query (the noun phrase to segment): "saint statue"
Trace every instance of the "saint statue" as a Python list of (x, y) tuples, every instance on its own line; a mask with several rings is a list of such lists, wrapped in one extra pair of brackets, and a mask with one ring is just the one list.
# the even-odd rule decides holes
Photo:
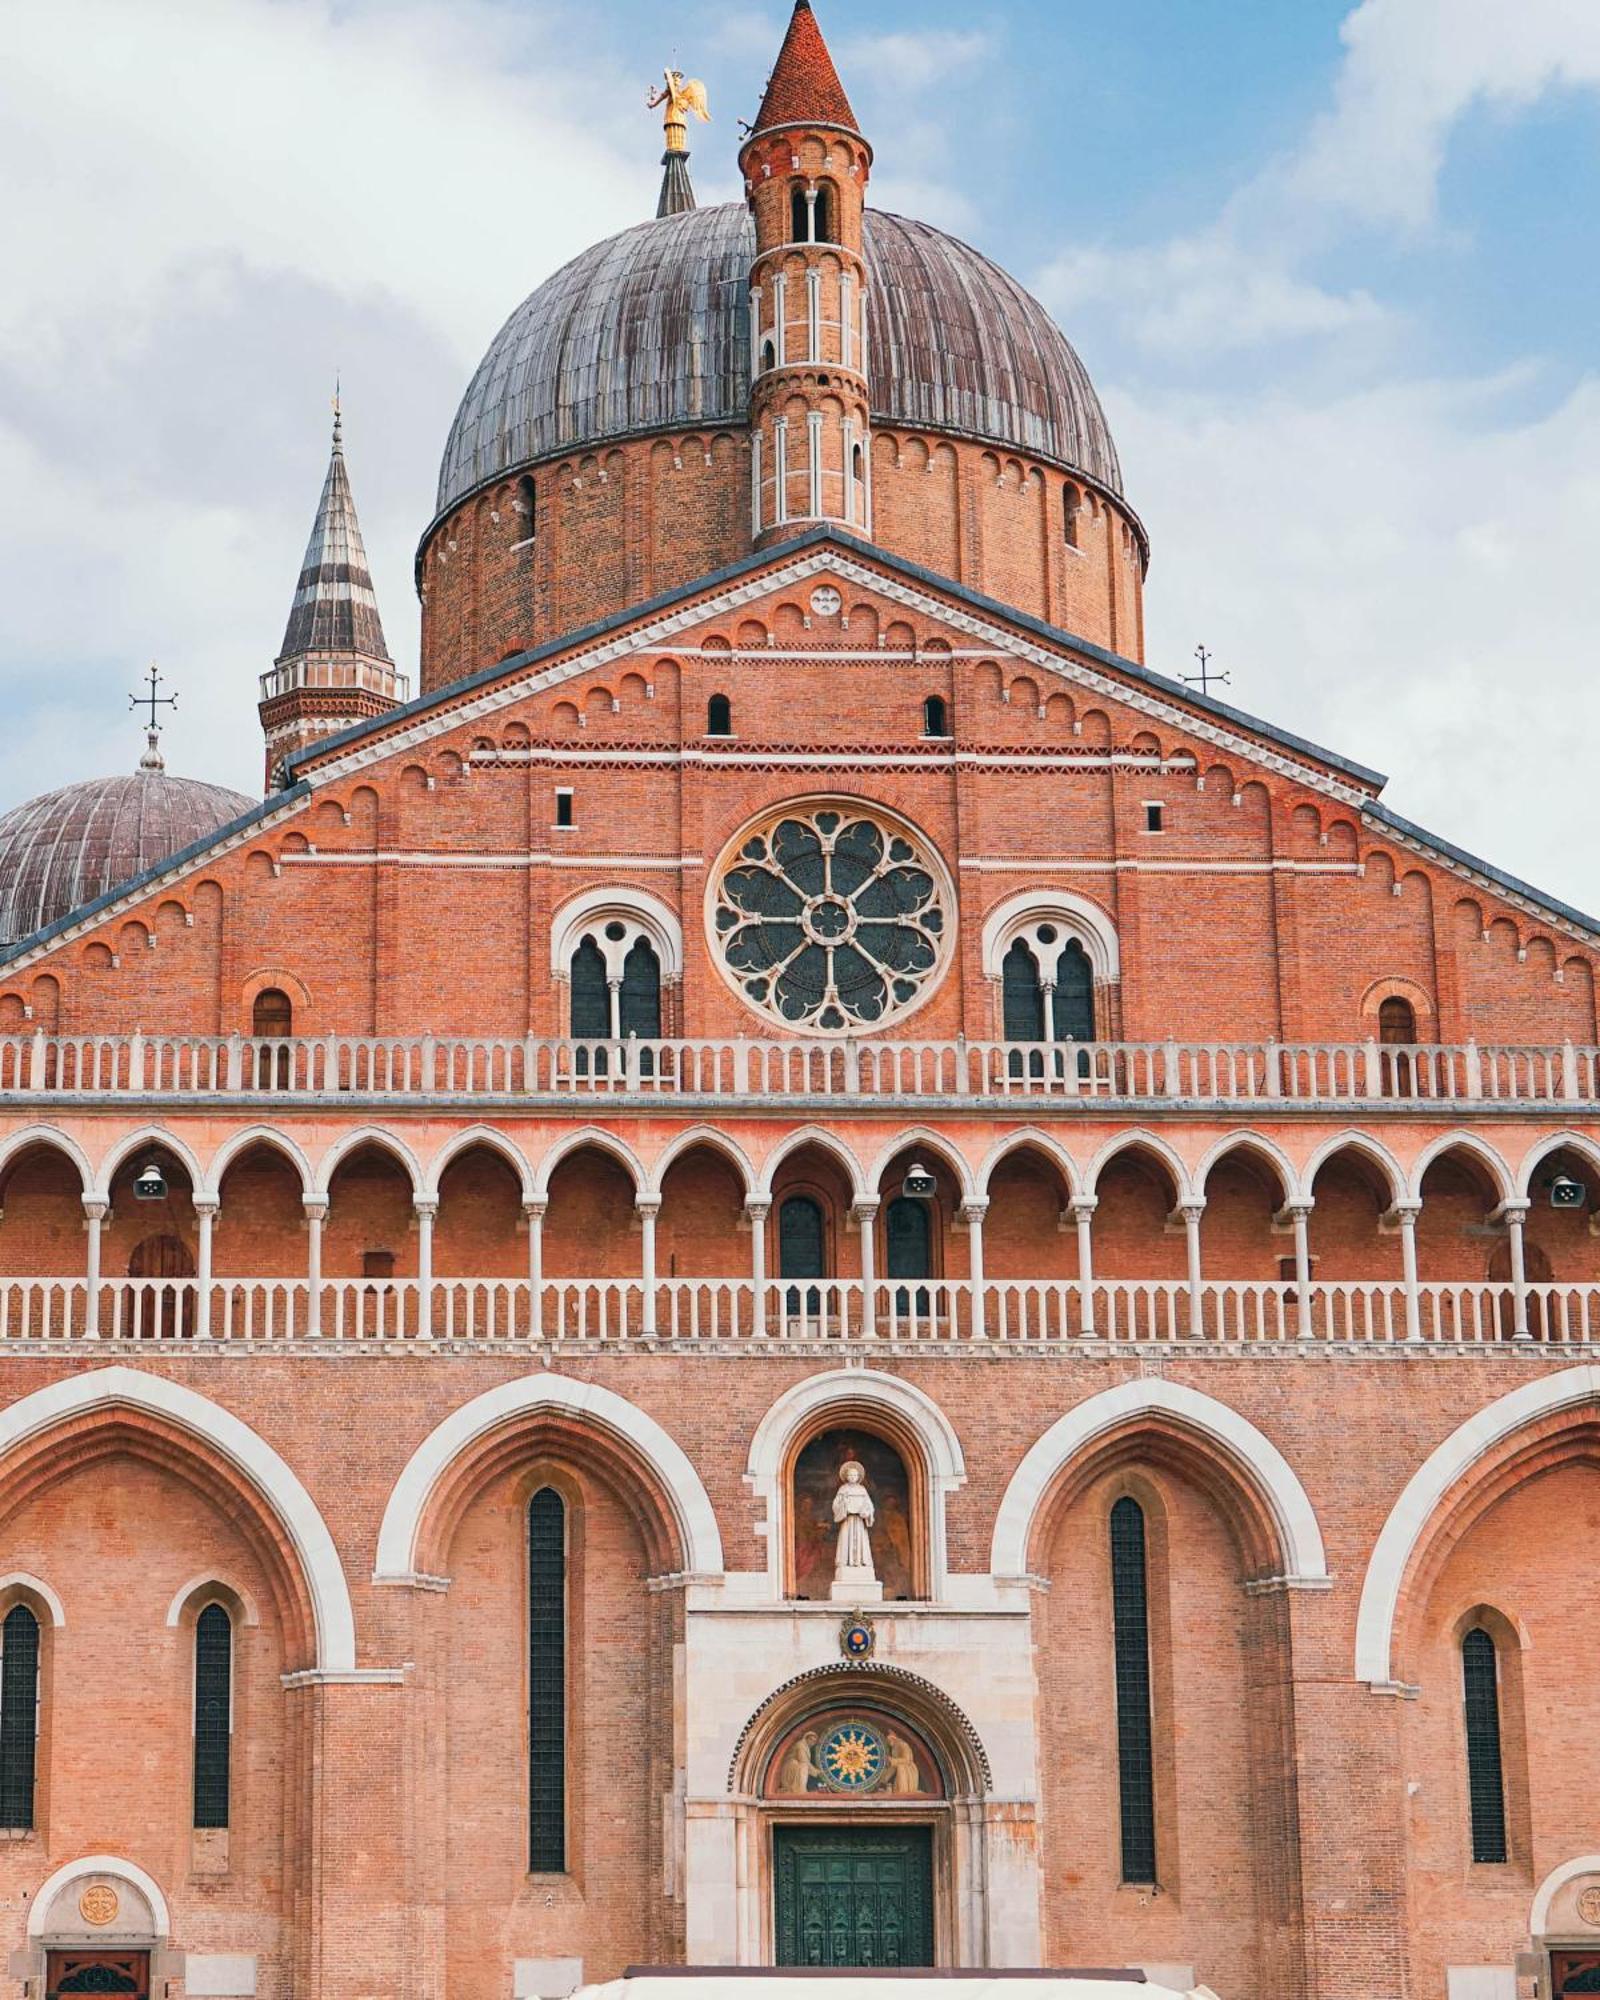
[(808, 1792), (813, 1778), (820, 1776), (815, 1757), (815, 1747), (818, 1741), (818, 1731), (812, 1730), (806, 1732), (791, 1745), (783, 1760), (778, 1773), (777, 1790), (780, 1794), (795, 1794)]
[(920, 1773), (915, 1752), (909, 1742), (895, 1731), (886, 1731), (886, 1745), (888, 1753), (886, 1789), (892, 1794), (911, 1795), (919, 1793), (922, 1789)]
[(691, 112), (702, 122), (711, 122), (705, 84), (698, 79), (686, 78), (677, 69), (669, 68), (664, 71), (664, 85), (653, 89), (647, 98), (648, 108), (663, 108), (666, 151), (687, 152), (687, 119)]
[(832, 1518), (838, 1526), (835, 1577), (832, 1594), (836, 1597), (855, 1595), (881, 1595), (872, 1556), (870, 1532), (875, 1520), (875, 1507), (865, 1483), (865, 1468), (861, 1462), (851, 1458), (840, 1467), (840, 1484), (832, 1502)]

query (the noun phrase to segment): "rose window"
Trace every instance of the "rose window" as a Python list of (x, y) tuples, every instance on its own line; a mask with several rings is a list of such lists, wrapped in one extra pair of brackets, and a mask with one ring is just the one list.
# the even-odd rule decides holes
[(785, 1025), (833, 1032), (886, 1023), (924, 999), (943, 963), (948, 920), (942, 870), (907, 831), (853, 809), (832, 806), (792, 810), (744, 839), (726, 863), (715, 890), (713, 930), (726, 972), (746, 999)]

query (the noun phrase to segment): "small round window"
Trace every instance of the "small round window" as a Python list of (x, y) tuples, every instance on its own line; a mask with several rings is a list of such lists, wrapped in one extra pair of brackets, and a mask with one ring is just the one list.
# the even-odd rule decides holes
[(912, 831), (888, 817), (853, 806), (822, 805), (787, 810), (745, 836), (725, 858), (712, 889), (712, 930), (723, 970), (748, 1002), (786, 1027), (836, 1033), (881, 1026), (913, 1009), (927, 997), (943, 968), (951, 923), (951, 900), (943, 868)]

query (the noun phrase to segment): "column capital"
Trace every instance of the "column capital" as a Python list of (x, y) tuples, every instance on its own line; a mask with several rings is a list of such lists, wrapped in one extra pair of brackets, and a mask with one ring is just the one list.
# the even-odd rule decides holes
[(1293, 1221), (1300, 1221), (1309, 1218), (1315, 1207), (1314, 1197), (1306, 1196), (1295, 1196), (1286, 1201), (1277, 1213)]
[(1204, 1214), (1206, 1202), (1203, 1196), (1180, 1201), (1175, 1211), (1186, 1224), (1191, 1221), (1198, 1222)]
[(1071, 1197), (1068, 1203), (1068, 1209), (1075, 1219), (1089, 1219), (1098, 1207), (1098, 1196), (1078, 1194)]
[(643, 1194), (636, 1196), (634, 1207), (640, 1218), (653, 1220), (658, 1217), (662, 1206), (662, 1197), (658, 1195)]
[(191, 1206), (196, 1216), (214, 1219), (220, 1211), (220, 1201), (214, 1198), (197, 1196), (191, 1198)]
[(746, 1216), (753, 1224), (765, 1221), (771, 1212), (773, 1203), (770, 1197), (753, 1197), (746, 1197), (743, 1207)]
[(414, 1197), (413, 1208), (418, 1219), (432, 1221), (437, 1215), (440, 1203), (436, 1197)]
[(329, 1201), (326, 1195), (304, 1195), (302, 1199), (302, 1206), (307, 1220), (320, 1222), (326, 1220), (329, 1210)]
[(1422, 1211), (1423, 1203), (1420, 1199), (1404, 1199), (1395, 1202), (1389, 1212), (1396, 1217), (1402, 1227), (1413, 1224)]
[(871, 1222), (878, 1214), (881, 1204), (877, 1197), (857, 1202), (850, 1208), (850, 1219), (858, 1224)]
[(520, 1207), (525, 1221), (542, 1220), (547, 1212), (549, 1204), (548, 1196), (524, 1201)]
[(1509, 1224), (1520, 1224), (1525, 1221), (1532, 1207), (1531, 1199), (1517, 1198), (1502, 1202), (1494, 1213), (1494, 1218)]
[(104, 1220), (110, 1209), (110, 1203), (106, 1200), (86, 1195), (82, 1199), (82, 1207), (86, 1220), (100, 1222)]
[(981, 1226), (990, 1207), (990, 1202), (988, 1198), (965, 1200), (959, 1208), (959, 1218), (970, 1226), (975, 1224)]

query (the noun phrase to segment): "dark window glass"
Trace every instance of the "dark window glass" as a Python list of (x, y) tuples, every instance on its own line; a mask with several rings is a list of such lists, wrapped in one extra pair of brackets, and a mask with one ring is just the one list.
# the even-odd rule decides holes
[(536, 507), (536, 487), (533, 478), (525, 476), (519, 481), (518, 488), (519, 507), (513, 526), (513, 539), (518, 541), (532, 539), (536, 533), (537, 512)]
[(110, 1964), (101, 1962), (77, 1966), (64, 1972), (57, 1983), (51, 1988), (52, 1995), (73, 1996), (84, 1994), (112, 1994), (135, 1995), (144, 1990), (141, 1980), (124, 1964)]
[(534, 1494), (529, 1506), (530, 1725), (530, 1872), (557, 1873), (565, 1871), (566, 1642), (566, 1545), (564, 1501), (556, 1491), (547, 1487)]
[(593, 939), (585, 937), (572, 958), (570, 978), (571, 992), (571, 1031), (575, 1038), (606, 1039), (611, 1033), (609, 993), (604, 955)]
[(556, 793), (555, 803), (556, 813), (555, 824), (559, 827), (571, 827), (574, 823), (574, 805), (573, 794), (568, 791), (560, 791)]
[(1495, 1646), (1489, 1633), (1477, 1627), (1463, 1639), (1462, 1654), (1472, 1851), (1473, 1861), (1499, 1863), (1507, 1860), (1506, 1830)]
[(791, 241), (798, 243), (810, 240), (809, 219), (809, 207), (804, 186), (798, 182), (792, 187), (791, 204)]
[(1081, 943), (1075, 938), (1067, 942), (1057, 962), (1055, 986), (1052, 1001), (1054, 1039), (1092, 1041), (1095, 1037), (1095, 1027), (1092, 966)]
[[(890, 1279), (927, 1279), (932, 1277), (932, 1231), (933, 1203), (899, 1195), (889, 1203), (885, 1216), (886, 1274)], [(926, 1287), (901, 1284), (894, 1294), (896, 1312), (926, 1315), (931, 1309), (932, 1295)]]
[(661, 1032), (661, 981), (659, 959), (647, 939), (639, 938), (632, 945), (624, 960), (619, 1012), (621, 1033), (625, 1037), (633, 1034), (641, 1039), (657, 1039)]
[(232, 1631), (230, 1618), (221, 1605), (211, 1604), (202, 1611), (195, 1626), (195, 1670), (193, 1823), (196, 1828), (225, 1828), (229, 1825), (232, 1668)]
[(949, 734), (947, 705), (942, 697), (930, 696), (924, 702), (923, 732), (928, 737), (945, 737)]
[(1145, 1532), (1144, 1514), (1136, 1502), (1124, 1496), (1111, 1509), (1110, 1531), (1121, 1836), (1122, 1877), (1128, 1882), (1151, 1883), (1156, 1880), (1155, 1831)]
[(731, 703), (728, 696), (718, 693), (709, 697), (707, 715), (707, 734), (715, 736), (726, 736), (731, 734)]
[(1043, 994), (1037, 963), (1029, 947), (1019, 938), (1009, 947), (1002, 965), (1003, 1032), (1006, 1040), (1032, 1042), (1045, 1040)]
[(18, 1604), (8, 1613), (0, 1630), (0, 1826), (22, 1830), (33, 1827), (38, 1700), (40, 1639), (38, 1621), (27, 1606)]
[(1146, 830), (1151, 832), (1164, 830), (1164, 807), (1159, 803), (1150, 803), (1145, 806)]
[[(820, 1204), (809, 1196), (792, 1196), (781, 1205), (778, 1221), (779, 1276), (788, 1279), (821, 1279), (827, 1276), (824, 1218)], [(816, 1313), (821, 1307), (821, 1292), (813, 1286), (803, 1295), (798, 1286), (791, 1286), (786, 1295), (786, 1309), (790, 1312), (800, 1312), (804, 1295), (805, 1310)]]

